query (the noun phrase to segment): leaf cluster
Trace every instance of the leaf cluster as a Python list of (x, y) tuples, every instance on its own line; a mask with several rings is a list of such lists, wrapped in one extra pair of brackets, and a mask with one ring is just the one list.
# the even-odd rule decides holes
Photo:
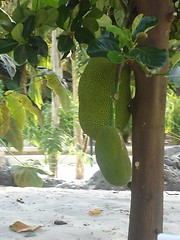
[[(47, 57), (48, 53), (48, 40), (44, 37), (46, 33), (55, 29), (62, 29), (57, 40), (57, 49), (63, 53), (63, 58), (77, 49), (77, 44), (87, 49), (87, 54), (91, 57), (106, 57), (112, 62), (118, 64), (131, 63), (136, 62), (148, 76), (158, 73), (158, 69), (164, 65), (167, 61), (168, 54), (165, 49), (158, 49), (152, 46), (144, 46), (144, 43), (148, 37), (148, 32), (158, 24), (158, 20), (152, 16), (148, 16), (138, 15), (134, 20), (131, 28), (127, 27), (125, 23), (128, 16), (128, 1), (114, 1), (108, 0), (104, 1), (98, 0), (77, 0), (49, 1), (27, 0), (18, 2), (11, 16), (0, 7), (0, 69), (1, 79), (14, 77), (15, 71), (15, 66), (10, 59), (7, 53), (12, 55), (16, 65), (23, 65), (27, 63), (36, 68), (40, 57)], [(11, 92), (7, 92), (5, 97), (0, 105), (0, 116), (1, 136), (6, 137), (18, 150), (22, 150), (22, 138), (20, 132), (24, 123), (25, 115), (27, 111), (31, 113), (42, 122), (39, 112), (41, 104), (41, 99), (37, 95), (41, 93), (37, 91), (35, 95), (31, 90), (32, 101), (25, 95), (21, 93)], [(175, 20), (171, 30), (170, 53), (170, 65), (172, 69), (169, 73), (169, 78), (173, 84), (180, 85), (179, 72), (180, 57), (179, 48), (179, 21)], [(47, 71), (42, 73), (48, 87), (54, 91), (59, 97), (65, 112), (68, 112), (69, 107), (69, 103), (67, 91), (62, 87), (61, 83), (52, 71)], [(38, 81), (32, 81), (30, 88), (35, 90), (39, 89)], [(177, 13), (179, 14), (179, 5), (178, 1), (174, 1)], [(11, 136), (19, 136), (18, 141)], [(18, 120), (21, 115), (21, 122)], [(32, 103), (37, 103), (38, 107)]]
[[(42, 89), (44, 81), (46, 82), (46, 86), (54, 92), (58, 96), (62, 106), (61, 110), (64, 115), (70, 110), (70, 96), (68, 90), (64, 86), (59, 78), (55, 73), (50, 70), (45, 69), (39, 74), (34, 76), (32, 80), (29, 85), (29, 90), (27, 95), (14, 90), (9, 90), (2, 93), (0, 104), (0, 128), (1, 126), (0, 137), (5, 140), (6, 140), (14, 147), (19, 151), (22, 151), (23, 147), (23, 138), (22, 131), (26, 124), (26, 120), (30, 117), (35, 124), (38, 124), (40, 132), (44, 125), (44, 119), (43, 114), (41, 111), (41, 107), (44, 103), (42, 97)], [(59, 129), (51, 128), (46, 128), (47, 132), (51, 137), (60, 134)], [(53, 139), (52, 148), (58, 148), (58, 146), (53, 146), (56, 144), (56, 140)], [(48, 145), (52, 141), (51, 140), (44, 140), (48, 143), (45, 149), (48, 149)], [(38, 131), (36, 137), (39, 138)]]
[[(158, 20), (152, 16), (144, 16), (141, 14), (135, 18), (131, 29), (125, 27), (124, 23), (128, 14), (128, 1), (103, 1), (81, 0), (55, 1), (40, 1), (34, 0), (31, 5), (27, 0), (22, 3), (18, 3), (11, 17), (1, 9), (0, 11), (1, 19), (0, 24), (4, 31), (4, 35), (0, 42), (0, 53), (5, 53), (13, 51), (15, 61), (21, 65), (27, 61), (33, 66), (37, 66), (38, 62), (38, 55), (46, 57), (48, 53), (48, 43), (43, 39), (43, 35), (50, 30), (60, 28), (61, 32), (58, 38), (57, 49), (63, 53), (63, 59), (71, 52), (75, 51), (77, 43), (87, 45), (87, 52), (90, 57), (108, 57), (112, 62), (121, 63), (127, 60), (132, 61), (136, 61), (143, 69), (147, 73), (153, 74), (153, 72), (146, 69), (156, 69), (161, 67), (166, 63), (168, 54), (165, 49), (158, 49), (152, 46), (142, 47), (140, 46), (148, 37), (148, 31), (158, 24)], [(121, 20), (116, 17), (122, 15)]]

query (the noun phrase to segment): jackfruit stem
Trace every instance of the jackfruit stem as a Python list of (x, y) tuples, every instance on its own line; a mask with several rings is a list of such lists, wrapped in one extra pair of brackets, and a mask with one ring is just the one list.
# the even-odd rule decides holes
[(115, 127), (116, 125), (116, 101), (118, 100), (119, 96), (119, 88), (121, 80), (121, 75), (122, 69), (125, 63), (125, 62), (122, 63), (117, 65), (116, 69), (114, 82), (111, 96), (111, 104), (110, 121), (110, 126), (111, 126)]

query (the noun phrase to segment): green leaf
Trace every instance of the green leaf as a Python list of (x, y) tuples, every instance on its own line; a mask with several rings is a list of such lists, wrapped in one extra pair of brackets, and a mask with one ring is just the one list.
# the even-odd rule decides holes
[(35, 37), (30, 37), (28, 43), (30, 46), (31, 44), (36, 53), (42, 56), (43, 57), (47, 57), (48, 55), (48, 46), (46, 42), (39, 36), (33, 36)]
[(13, 22), (6, 22), (4, 21), (1, 25), (4, 30), (9, 33), (12, 31), (15, 26), (15, 23)]
[(9, 129), (10, 125), (10, 116), (9, 109), (5, 104), (5, 103), (0, 102), (0, 135), (1, 137), (5, 135)]
[(53, 8), (49, 8), (48, 10), (47, 8), (47, 16), (46, 20), (44, 24), (50, 26), (54, 27), (56, 22), (58, 18), (58, 14), (59, 16), (57, 9)]
[(95, 37), (92, 33), (92, 32), (87, 29), (82, 27), (83, 28), (76, 29), (76, 31), (74, 35), (76, 39), (79, 43), (85, 43), (87, 44), (94, 39), (95, 39)]
[(71, 50), (75, 45), (73, 40), (67, 35), (60, 35), (58, 38), (58, 46), (57, 46), (59, 51), (62, 52), (67, 52)]
[(14, 60), (20, 65), (22, 65), (26, 62), (27, 58), (27, 54), (26, 45), (24, 44), (20, 44), (22, 45), (17, 46), (14, 51)]
[(11, 22), (12, 21), (9, 15), (1, 8), (0, 9), (0, 24), (2, 24), (2, 22), (6, 21), (7, 22)]
[(89, 11), (85, 16), (84, 18), (95, 19), (95, 20), (100, 19), (103, 15), (103, 11), (101, 11), (95, 7), (92, 7)]
[(23, 37), (23, 31), (24, 27), (22, 23), (18, 23), (13, 29), (11, 32), (11, 34), (14, 40), (15, 40), (20, 43), (24, 43), (25, 41)]
[(23, 138), (22, 133), (17, 124), (13, 118), (11, 118), (10, 121), (10, 126), (7, 132), (3, 137), (5, 139), (16, 149), (20, 152), (22, 151), (23, 147)]
[(170, 49), (174, 48), (178, 48), (180, 45), (180, 40), (174, 39), (170, 39), (169, 42), (169, 48), (172, 48)]
[(9, 38), (5, 39), (0, 39), (0, 54), (4, 53), (8, 53), (12, 51), (17, 47), (19, 43), (13, 39), (12, 38)]
[(26, 110), (32, 114), (33, 114), (37, 121), (38, 120), (41, 126), (42, 124), (43, 126), (43, 118), (41, 114), (41, 111), (35, 106), (31, 100), (27, 95), (23, 94), (13, 91), (11, 91), (12, 96), (18, 99), (19, 101), (25, 109)]
[(114, 9), (114, 16), (116, 23), (118, 27), (122, 27), (126, 16), (123, 9)]
[(27, 59), (30, 65), (35, 68), (36, 66), (37, 68), (38, 63), (38, 59), (37, 54), (33, 47), (29, 45), (26, 45), (27, 57)]
[(131, 37), (131, 32), (127, 29), (124, 28), (124, 29), (118, 27), (114, 25), (108, 25), (106, 28), (107, 31), (112, 33), (118, 36), (119, 38), (119, 42), (120, 48), (124, 48), (122, 47), (127, 46), (128, 48), (132, 48), (133, 44)]
[(63, 85), (56, 74), (54, 72), (50, 71), (50, 72), (44, 75), (46, 77), (47, 81), (47, 86), (54, 91), (57, 96), (58, 96), (62, 107), (65, 113), (67, 113), (69, 111), (70, 105), (70, 99), (68, 93), (68, 91)]
[(94, 32), (98, 31), (99, 27), (98, 20), (99, 19), (103, 16), (103, 12), (98, 9), (94, 7), (84, 16), (83, 21), (83, 26), (89, 30), (93, 33), (96, 33)]
[(21, 7), (24, 9), (27, 9), (28, 8), (28, 4), (32, 1), (30, 0), (24, 0), (22, 4), (21, 3)]
[[(50, 6), (56, 8), (58, 7), (59, 1), (55, 0), (40, 0), (42, 1), (37, 0), (33, 0), (31, 1), (32, 3), (32, 9), (37, 10), (41, 9), (42, 8), (48, 7)], [(62, 3), (62, 0), (61, 1)]]
[(98, 31), (99, 27), (99, 25), (96, 19), (90, 18), (84, 18), (83, 21), (83, 26), (88, 29), (93, 33), (96, 33), (94, 32)]
[(35, 161), (32, 159), (28, 159), (26, 162), (27, 166), (33, 168), (37, 171), (37, 173), (44, 175), (47, 175), (52, 176), (53, 174), (53, 173), (50, 169), (46, 168), (46, 164), (39, 160), (35, 160)]
[(97, 20), (99, 27), (107, 27), (107, 26), (112, 24), (112, 21), (110, 17), (105, 14), (103, 14), (103, 16), (101, 18), (97, 19)]
[(90, 43), (87, 50), (87, 54), (91, 57), (107, 57), (108, 52), (111, 51), (119, 51), (119, 42), (115, 39), (114, 38), (102, 37), (103, 38), (99, 38), (95, 39), (92, 41)]
[(11, 173), (13, 177), (13, 179), (15, 183), (18, 187), (41, 187), (43, 186), (43, 182), (42, 178), (38, 175), (38, 169), (34, 167), (31, 167), (27, 165), (12, 165), (11, 169)]
[(134, 32), (141, 20), (144, 14), (140, 14), (136, 16), (132, 24), (132, 32)]
[(180, 51), (178, 51), (176, 52), (175, 53), (171, 58), (172, 66), (173, 67), (180, 62)]
[(37, 28), (43, 25), (46, 20), (46, 18), (47, 14), (45, 9), (40, 9), (36, 11), (35, 16), (35, 24)]
[(146, 32), (155, 27), (158, 23), (159, 22), (157, 18), (150, 16), (143, 16), (140, 21), (133, 33), (133, 39), (135, 39), (135, 38), (137, 34), (137, 33), (142, 32)]
[(10, 17), (4, 10), (0, 8), (0, 25), (7, 31), (12, 30), (12, 25), (13, 27), (14, 23)]
[(77, 18), (74, 18), (71, 24), (71, 30), (72, 32), (76, 31), (76, 29), (80, 28), (83, 24), (85, 26), (83, 23), (83, 18), (75, 17)]
[(23, 10), (22, 6), (20, 5), (19, 1), (18, 1), (15, 9), (12, 14), (12, 18), (16, 23), (20, 23), (24, 17)]
[(30, 16), (25, 20), (24, 25), (23, 32), (22, 34), (24, 38), (26, 38), (30, 36), (34, 30), (35, 28), (35, 17), (36, 16), (32, 15)]
[(58, 24), (56, 25), (62, 29), (66, 29), (66, 27), (67, 27), (65, 23), (66, 23), (67, 20), (70, 16), (70, 12), (69, 8), (64, 5), (61, 5), (58, 9), (58, 11), (59, 15), (56, 23)]
[(79, 14), (78, 14), (80, 18), (82, 17), (90, 10), (91, 6), (90, 1), (88, 0), (81, 0), (79, 4)]
[(21, 103), (20, 103), (18, 98), (13, 97), (12, 93), (8, 91), (4, 94), (6, 94), (6, 103), (9, 108), (10, 112), (10, 117), (13, 118), (17, 125), (20, 130), (22, 130), (24, 126), (26, 117), (26, 113), (24, 108)]
[(104, 2), (106, 1), (98, 0), (94, 0), (95, 5), (96, 3), (96, 8), (100, 10), (101, 11), (103, 11), (104, 8), (106, 3)]
[(176, 66), (178, 67), (173, 68), (170, 72), (168, 76), (168, 79), (174, 84), (178, 87), (180, 87), (180, 66)]
[(43, 104), (42, 93), (42, 84), (41, 79), (37, 79), (33, 78), (30, 82), (28, 92), (28, 94), (33, 101), (38, 107), (40, 110)]
[(123, 36), (124, 34), (124, 30), (123, 29), (111, 24), (111, 25), (106, 26), (106, 29), (107, 31), (112, 33), (118, 36)]
[(66, 4), (66, 5), (68, 8), (72, 9), (81, 1), (79, 0), (68, 0)]
[(66, 1), (64, 0), (59, 1), (55, 0), (43, 0), (46, 2), (46, 6), (50, 6), (56, 8), (58, 7), (60, 1), (61, 2)]
[(115, 51), (111, 51), (107, 53), (109, 54), (107, 55), (111, 62), (118, 64), (122, 63), (125, 59), (124, 55), (122, 53)]
[(124, 1), (123, 0), (121, 1), (115, 0), (111, 0), (111, 7), (114, 9), (118, 9), (122, 8), (121, 4), (123, 3), (120, 3)]
[(153, 47), (143, 47), (139, 48), (135, 48), (130, 51), (130, 56), (134, 58), (135, 60), (139, 61), (143, 64), (147, 65), (149, 67), (155, 68), (159, 68), (163, 66), (166, 63), (168, 55), (166, 49), (160, 49)]

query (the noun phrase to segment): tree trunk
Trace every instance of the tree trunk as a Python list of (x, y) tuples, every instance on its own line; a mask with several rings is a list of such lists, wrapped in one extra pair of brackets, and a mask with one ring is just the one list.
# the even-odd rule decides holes
[(20, 83), (21, 91), (25, 94), (27, 94), (27, 74), (26, 63), (24, 64), (20, 67)]
[[(132, 193), (131, 200), (131, 205), (129, 229), (129, 233), (128, 240), (156, 240), (158, 235), (163, 229), (163, 187), (164, 183), (163, 176), (164, 165), (163, 161), (164, 155), (164, 129), (165, 107), (166, 98), (167, 80), (163, 77), (159, 76), (153, 77), (147, 77), (139, 67), (135, 66), (134, 69), (136, 85), (136, 93), (132, 105), (132, 124), (133, 128), (132, 133), (133, 157), (133, 175), (131, 189)], [(148, 16), (154, 16), (158, 18), (160, 22), (156, 27), (149, 32), (149, 36), (145, 45), (149, 45), (161, 48), (168, 48), (169, 31), (173, 9), (171, 1), (167, 0), (161, 0), (157, 1), (151, 0), (136, 0), (136, 7), (138, 12)], [(160, 70), (161, 74), (167, 70), (167, 65)]]
[[(72, 58), (72, 69), (73, 87), (73, 102), (76, 107), (78, 103), (78, 90), (79, 78), (77, 70), (78, 69), (76, 57), (75, 55), (74, 60)], [(82, 130), (79, 123), (78, 119), (74, 118), (73, 121), (74, 136), (74, 140), (73, 142), (76, 149), (77, 147), (77, 152), (78, 150), (77, 146), (79, 146), (80, 150), (82, 149), (83, 143), (83, 135)], [(77, 153), (76, 156), (76, 179), (83, 179), (84, 177), (84, 164), (82, 160), (82, 153), (81, 155)]]
[[(60, 64), (61, 55), (59, 51), (57, 51), (57, 30), (54, 30), (52, 33), (52, 67), (54, 72), (62, 77), (63, 73), (62, 72), (61, 62)], [(51, 104), (52, 110), (51, 118), (52, 124), (55, 128), (56, 125), (58, 127), (60, 124), (60, 118), (58, 114), (59, 112), (60, 104), (58, 96), (52, 91), (51, 97), (52, 95), (52, 100)], [(53, 177), (57, 177), (58, 173), (58, 151), (55, 150), (55, 151), (51, 153), (48, 157), (48, 161), (50, 170), (53, 172)]]
[[(53, 70), (56, 74), (61, 76), (62, 79), (63, 77), (63, 73), (60, 61), (61, 57), (61, 53), (58, 51), (57, 50), (57, 30), (54, 30), (52, 33), (52, 66)], [(58, 96), (52, 91), (52, 124), (55, 126), (59, 126), (60, 122), (60, 118), (58, 114), (60, 106), (60, 104)]]

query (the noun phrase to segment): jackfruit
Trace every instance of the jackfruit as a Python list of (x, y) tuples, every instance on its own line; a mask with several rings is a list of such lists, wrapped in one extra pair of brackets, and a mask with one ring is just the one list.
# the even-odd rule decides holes
[(108, 182), (116, 186), (119, 186), (127, 184), (130, 181), (132, 173), (132, 169), (130, 159), (129, 159), (127, 150), (120, 132), (117, 128), (110, 126), (105, 126), (100, 129), (96, 139), (95, 150), (97, 162), (103, 175)]
[[(110, 125), (111, 114), (112, 100), (112, 94), (114, 83), (116, 68), (117, 65), (111, 62), (105, 58), (92, 58), (89, 62), (84, 71), (80, 79), (78, 91), (79, 97), (79, 118), (80, 124), (84, 132), (93, 139), (96, 139), (98, 131), (101, 127), (106, 125)], [(131, 98), (130, 87), (130, 72), (128, 66), (125, 65), (122, 70), (121, 76), (121, 80), (119, 90), (119, 98), (116, 102), (116, 127), (122, 131), (126, 126), (129, 120), (130, 114), (128, 109), (128, 105)]]

